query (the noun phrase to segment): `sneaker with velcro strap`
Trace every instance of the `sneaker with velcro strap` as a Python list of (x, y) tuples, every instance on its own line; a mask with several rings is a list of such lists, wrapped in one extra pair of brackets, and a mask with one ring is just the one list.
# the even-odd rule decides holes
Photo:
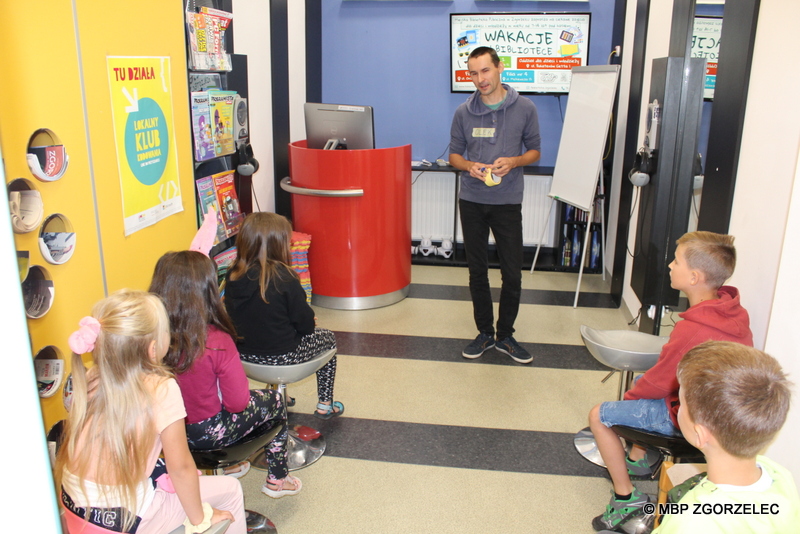
[(619, 500), (613, 495), (604, 513), (596, 517), (592, 521), (592, 526), (597, 531), (610, 530), (614, 531), (621, 524), (637, 515), (642, 513), (642, 507), (650, 501), (649, 497), (638, 489), (634, 488), (630, 497), (626, 500)]

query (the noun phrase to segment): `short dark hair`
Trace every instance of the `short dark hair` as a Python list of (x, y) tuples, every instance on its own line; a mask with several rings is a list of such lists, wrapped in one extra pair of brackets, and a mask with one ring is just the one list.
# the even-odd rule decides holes
[(684, 409), (693, 421), (708, 428), (725, 451), (734, 456), (742, 458), (752, 458), (761, 452), (775, 437), (785, 422), (790, 405), (791, 385), (777, 360), (758, 349), (728, 341), (708, 341), (690, 350), (682, 359), (678, 366), (677, 375), (685, 401)]
[(498, 55), (495, 49), (490, 47), (482, 46), (472, 50), (468, 57), (467, 63), (469, 59), (476, 58), (486, 54), (489, 54), (494, 65), (497, 66), (501, 63)]
[(733, 244), (734, 240), (733, 236), (704, 231), (695, 231), (683, 235), (676, 241), (677, 245), (683, 245), (685, 258), (689, 267), (700, 271), (705, 275), (706, 281), (711, 287), (720, 288), (733, 273), (736, 263), (736, 251)]

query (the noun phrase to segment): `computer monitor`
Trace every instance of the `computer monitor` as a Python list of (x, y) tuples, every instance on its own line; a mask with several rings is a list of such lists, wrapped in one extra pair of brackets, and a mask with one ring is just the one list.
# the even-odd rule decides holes
[(312, 103), (304, 103), (307, 144), (308, 148), (321, 149), (375, 149), (373, 115), (372, 106), (364, 106)]

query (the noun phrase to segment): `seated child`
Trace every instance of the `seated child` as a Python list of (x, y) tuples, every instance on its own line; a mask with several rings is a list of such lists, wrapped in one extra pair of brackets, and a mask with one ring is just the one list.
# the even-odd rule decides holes
[[(242, 491), (238, 480), (222, 476), (198, 476), (187, 442), (184, 421), (186, 413), (178, 385), (162, 363), (170, 343), (169, 320), (163, 305), (157, 296), (139, 291), (121, 290), (98, 302), (92, 310), (92, 316), (80, 320), (80, 329), (70, 336), (69, 345), (74, 353), (72, 360), (74, 395), (61, 446), (57, 454), (56, 474), (62, 505), (77, 522), (87, 521), (107, 531), (143, 534), (162, 534), (184, 524), (186, 533), (201, 532), (223, 519), (232, 519), (228, 534), (245, 534), (247, 530)], [(92, 352), (93, 367), (87, 370), (80, 355)], [(83, 531), (82, 526), (70, 530), (71, 534)]]
[(785, 422), (790, 403), (790, 385), (777, 360), (759, 350), (734, 343), (711, 341), (694, 348), (683, 358), (678, 368), (681, 407), (678, 415), (681, 430), (686, 440), (703, 452), (707, 462), (707, 475), (680, 500), (680, 504), (689, 506), (676, 515), (665, 515), (660, 526), (653, 533), (664, 534), (699, 532), (706, 534), (729, 532), (744, 533), (780, 533), (797, 532), (800, 527), (800, 499), (791, 475), (786, 469), (759, 454), (771, 443)]
[(710, 340), (732, 341), (752, 346), (752, 334), (749, 327), (749, 316), (741, 305), (737, 288), (722, 285), (733, 273), (736, 257), (732, 236), (699, 231), (685, 234), (677, 240), (674, 262), (669, 264), (671, 287), (684, 292), (688, 296), (689, 308), (679, 315), (682, 320), (676, 324), (655, 365), (640, 377), (635, 384), (625, 395), (623, 401), (605, 402), (594, 407), (589, 414), (590, 427), (613, 483), (613, 495), (605, 512), (592, 521), (595, 530), (614, 529), (629, 515), (649, 501), (647, 496), (633, 486), (630, 475), (646, 475), (651, 471), (644, 458), (645, 450), (635, 446), (628, 459), (618, 436), (610, 427), (622, 425), (668, 435), (679, 435), (677, 413), (679, 405), (676, 369), (683, 355), (695, 346)]
[[(306, 300), (306, 294), (295, 271), (290, 266), (291, 259), (290, 244), (292, 229), (290, 222), (284, 216), (267, 212), (258, 212), (247, 215), (236, 238), (237, 257), (227, 274), (225, 284), (225, 306), (237, 333), (237, 345), (242, 361), (264, 365), (290, 365), (309, 361), (321, 353), (336, 348), (336, 339), (333, 331), (317, 327), (315, 313)], [(323, 419), (330, 419), (344, 414), (343, 402), (333, 400), (337, 360), (334, 355), (316, 374), (318, 402), (314, 416)]]
[[(285, 425), (281, 432), (263, 448), (268, 464), (267, 480), (261, 491), (273, 498), (298, 494), (302, 485), (299, 478), (289, 475), (286, 454), (287, 429), (285, 408), (280, 393), (269, 389), (250, 389), (234, 340), (236, 333), (219, 295), (216, 264), (207, 256), (197, 251), (168, 252), (158, 260), (149, 290), (162, 298), (170, 320), (171, 342), (163, 363), (173, 372), (180, 387), (186, 411), (186, 433), (191, 449), (205, 450), (226, 447), (242, 439), (257, 429)], [(243, 476), (250, 467), (246, 462), (233, 476)]]

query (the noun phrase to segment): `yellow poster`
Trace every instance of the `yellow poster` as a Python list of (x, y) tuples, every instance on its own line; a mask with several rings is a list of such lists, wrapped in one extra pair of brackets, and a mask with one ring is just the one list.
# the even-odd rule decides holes
[(129, 235), (183, 209), (180, 194), (170, 79), (170, 57), (108, 57), (107, 60), (117, 157), (121, 186), (125, 235)]

